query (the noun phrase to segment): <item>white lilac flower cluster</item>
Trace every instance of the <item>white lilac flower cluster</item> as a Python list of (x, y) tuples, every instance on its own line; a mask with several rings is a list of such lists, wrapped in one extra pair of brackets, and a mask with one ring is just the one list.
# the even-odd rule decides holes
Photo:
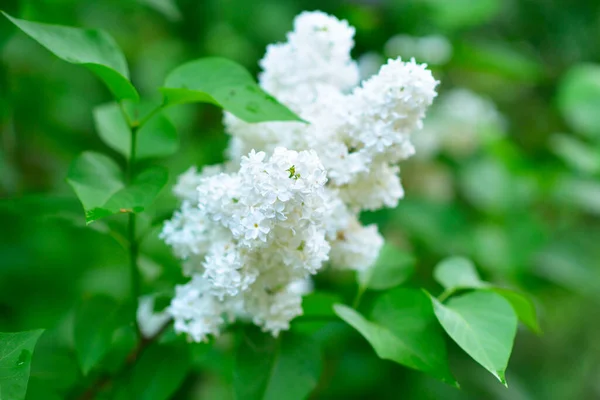
[(173, 191), (182, 201), (181, 209), (165, 224), (161, 236), (183, 262), (184, 273), (192, 279), (178, 288), (168, 311), (174, 319), (176, 331), (186, 333), (195, 341), (204, 340), (209, 335), (218, 335), (224, 325), (236, 318), (246, 318), (274, 335), (289, 328), (290, 321), (302, 313), (301, 302), (308, 280), (326, 264), (338, 268), (364, 270), (373, 264), (384, 241), (375, 225), (363, 226), (358, 219), (360, 211), (394, 206), (403, 195), (396, 164), (414, 153), (409, 134), (420, 129), (426, 111), (436, 95), (436, 82), (424, 65), (392, 59), (377, 74), (359, 86), (358, 69), (350, 54), (353, 44), (354, 29), (345, 22), (320, 12), (305, 12), (296, 17), (293, 31), (287, 35), (287, 42), (269, 46), (262, 62), (260, 85), (308, 122), (276, 122), (249, 124), (227, 113), (224, 122), (231, 139), (227, 165), (204, 168), (200, 173), (193, 167), (180, 177)]
[(287, 329), (290, 320), (301, 313), (301, 291), (293, 289), (309, 275), (315, 273), (329, 257), (330, 245), (326, 239), (327, 219), (333, 210), (329, 192), (325, 189), (326, 171), (314, 151), (294, 151), (279, 147), (268, 158), (265, 152), (252, 152), (241, 159), (239, 171), (232, 173), (219, 172), (213, 168), (200, 175), (192, 169), (182, 176), (174, 190), (183, 202), (181, 209), (165, 224), (161, 236), (173, 249), (176, 255), (184, 260), (184, 272), (193, 279), (186, 285), (179, 287), (170, 309), (175, 319), (175, 330), (189, 333), (194, 340), (201, 340), (208, 334), (217, 334), (226, 320), (225, 315), (236, 316), (247, 314), (255, 323), (276, 334), (283, 329)]

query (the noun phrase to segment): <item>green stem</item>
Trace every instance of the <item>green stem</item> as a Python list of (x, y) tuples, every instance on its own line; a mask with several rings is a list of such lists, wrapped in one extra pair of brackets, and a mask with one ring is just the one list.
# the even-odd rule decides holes
[(452, 295), (454, 294), (455, 290), (453, 289), (449, 290), (447, 290), (443, 292), (439, 297), (438, 295), (438, 301), (442, 303), (446, 300)]
[(138, 128), (142, 126), (158, 113), (162, 111), (165, 107), (166, 105), (167, 104), (163, 103), (162, 104), (153, 109), (150, 113), (145, 116), (138, 124)]
[(173, 320), (169, 320), (162, 326), (156, 334), (151, 337), (145, 338), (141, 338), (137, 345), (129, 354), (126, 358), (124, 363), (118, 372), (111, 375), (100, 375), (97, 380), (92, 383), (87, 390), (78, 397), (79, 400), (88, 400), (95, 399), (97, 394), (103, 390), (106, 387), (111, 385), (115, 376), (121, 376), (129, 370), (134, 367), (137, 361), (148, 346), (157, 341), (167, 329)]
[[(139, 246), (139, 242), (136, 230), (136, 215), (132, 211), (129, 215), (128, 226), (129, 255), (130, 263), (129, 263), (131, 286), (131, 295), (136, 311), (139, 306), (139, 300), (141, 293), (141, 279), (138, 266)], [(130, 151), (126, 171), (126, 181), (128, 185), (134, 179), (137, 147), (137, 135), (142, 126), (164, 108), (164, 103), (154, 109), (144, 118), (140, 121), (131, 121), (126, 113), (124, 105), (120, 101), (119, 105), (124, 116), (131, 130)], [(139, 338), (142, 339), (141, 331), (136, 317), (134, 323)]]
[[(136, 233), (136, 215), (132, 211), (129, 215), (128, 228), (129, 250), (130, 266), (131, 294), (136, 313), (139, 306), (139, 298), (141, 293), (140, 286), (140, 278), (138, 266), (138, 261), (139, 245)], [(127, 166), (126, 178), (128, 185), (133, 180), (136, 157), (137, 133), (140, 125), (131, 127), (131, 140), (130, 155)], [(141, 339), (141, 331), (136, 317), (134, 320), (134, 324), (138, 335)]]
[(363, 295), (365, 293), (366, 289), (367, 288), (363, 285), (359, 285), (358, 289), (352, 304), (352, 308), (357, 309), (359, 305)]
[(138, 131), (141, 125), (131, 127), (131, 136), (130, 153), (127, 168), (127, 174), (126, 179), (129, 184), (133, 178), (135, 164), (136, 158), (137, 136)]
[(119, 107), (121, 111), (121, 113), (127, 124), (130, 128), (133, 124), (133, 123), (130, 119), (128, 114), (127, 113), (123, 104), (123, 102), (118, 102)]

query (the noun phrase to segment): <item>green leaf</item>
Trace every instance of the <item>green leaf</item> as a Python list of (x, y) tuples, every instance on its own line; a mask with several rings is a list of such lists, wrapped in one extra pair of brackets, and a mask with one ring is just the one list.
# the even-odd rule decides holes
[(15, 400), (21, 400), (25, 398), (30, 372), (30, 368), (33, 351), (37, 341), (44, 330), (34, 330), (32, 331), (10, 333), (0, 333), (0, 399)]
[(482, 281), (479, 276), (473, 263), (468, 259), (461, 257), (451, 257), (445, 259), (436, 265), (433, 273), (434, 277), (445, 289), (449, 291), (458, 289), (486, 287), (488, 284)]
[(230, 112), (239, 118), (247, 122), (284, 121), (302, 121), (299, 117), (260, 88), (246, 69), (232, 61), (220, 58), (205, 58), (186, 63), (178, 67), (169, 74), (161, 91), (165, 94), (165, 104), (177, 104), (195, 102), (201, 102), (214, 104)]
[(131, 132), (127, 122), (118, 104), (116, 103), (107, 103), (94, 108), (93, 113), (96, 129), (101, 139), (110, 147), (124, 156), (128, 159), (129, 157), (131, 142)]
[(179, 147), (179, 140), (176, 128), (164, 114), (160, 113), (155, 115), (151, 118), (141, 127), (137, 133), (137, 148), (136, 159), (141, 159), (157, 157), (165, 157), (176, 153)]
[(124, 176), (118, 165), (108, 157), (98, 153), (90, 152), (85, 152), (73, 161), (68, 174), (67, 180), (79, 198), (85, 210), (87, 223), (113, 214), (127, 212), (139, 213), (152, 203), (167, 181), (169, 173), (162, 167), (150, 167), (135, 176), (130, 184), (126, 185)]
[(600, 139), (600, 115), (598, 111), (600, 108), (600, 65), (594, 64), (580, 64), (570, 69), (562, 79), (559, 85), (558, 98), (558, 104), (563, 116), (572, 129), (589, 137)]
[(296, 400), (305, 399), (317, 385), (321, 373), (322, 365), (320, 350), (317, 344), (308, 337), (288, 332), (276, 339), (264, 333), (253, 330), (246, 334), (236, 353), (233, 377), (233, 386), (237, 399), (250, 400)]
[(489, 291), (474, 291), (461, 296), (450, 299), (446, 305), (431, 297), (437, 319), (448, 334), (464, 351), (506, 385), (505, 372), (512, 349), (517, 327), (517, 317), (509, 302), (499, 295)]
[[(136, 159), (140, 159), (156, 157), (164, 157), (174, 154), (178, 150), (179, 144), (179, 139), (176, 129), (170, 120), (160, 112), (152, 117), (141, 127), (137, 133), (136, 150)], [(99, 135), (107, 145), (115, 150), (129, 159), (130, 155), (131, 141), (131, 130), (118, 104), (114, 103), (109, 103), (94, 108), (94, 121)], [(129, 113), (136, 114), (138, 113), (129, 109)], [(136, 105), (126, 108), (137, 107)]]
[(363, 290), (366, 288), (376, 290), (385, 290), (399, 285), (406, 281), (414, 272), (415, 260), (413, 256), (389, 244), (384, 245), (375, 264), (370, 268), (358, 274), (358, 280), (359, 284)]
[(486, 288), (503, 296), (510, 303), (520, 320), (533, 331), (536, 333), (541, 333), (537, 320), (534, 304), (526, 295), (509, 289), (499, 288), (481, 280), (477, 272), (473, 263), (468, 259), (460, 257), (451, 257), (444, 260), (437, 265), (434, 270), (434, 278), (447, 290), (444, 292), (449, 294), (461, 289), (477, 289)]
[(530, 330), (537, 334), (541, 334), (541, 329), (538, 322), (535, 306), (530, 297), (523, 293), (505, 288), (492, 288), (493, 291), (503, 296), (512, 306), (519, 320), (525, 324)]
[(466, 258), (458, 257), (451, 257), (444, 260), (437, 265), (434, 270), (434, 278), (446, 289), (446, 293), (453, 293), (458, 290), (463, 289), (475, 289), (486, 288), (503, 296), (510, 303), (520, 320), (535, 333), (541, 333), (537, 320), (535, 307), (532, 301), (524, 294), (508, 289), (495, 287), (488, 283), (481, 280), (472, 262)]
[(70, 63), (84, 65), (94, 73), (102, 80), (117, 99), (128, 99), (139, 100), (139, 95), (129, 80), (129, 73), (125, 57), (112, 37), (104, 31), (84, 29), (33, 22), (15, 18), (3, 13), (9, 20), (25, 33), (61, 59)]
[(110, 198), (114, 194), (124, 188), (124, 177), (122, 172), (118, 165), (108, 157), (94, 152), (84, 152), (72, 162), (69, 172), (67, 180), (79, 198), (84, 207), (86, 214), (90, 211), (103, 206)]
[(425, 294), (419, 291), (411, 289), (398, 288), (384, 294), (375, 302), (370, 321), (353, 309), (341, 304), (335, 304), (334, 309), (338, 316), (362, 334), (370, 344), (380, 358), (393, 361), (413, 369), (427, 373), (438, 379), (451, 385), (458, 386), (449, 369), (443, 335), (435, 319), (431, 303)]
[(86, 375), (94, 366), (100, 362), (111, 346), (113, 335), (117, 329), (134, 320), (133, 312), (128, 305), (120, 305), (114, 299), (104, 296), (95, 296), (81, 303), (76, 312), (74, 327), (74, 339), (75, 347), (82, 372)]
[(137, 361), (133, 371), (131, 389), (133, 398), (141, 400), (166, 400), (171, 398), (174, 393), (183, 382), (190, 368), (190, 352), (188, 346), (184, 345), (162, 345), (154, 344), (145, 350), (138, 362)]

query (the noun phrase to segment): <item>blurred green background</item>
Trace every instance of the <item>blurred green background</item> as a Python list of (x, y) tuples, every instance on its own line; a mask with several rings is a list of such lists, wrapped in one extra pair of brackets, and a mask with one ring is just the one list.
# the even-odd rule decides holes
[[(520, 328), (507, 374), (510, 388), (506, 389), (454, 345), (450, 346), (451, 366), (463, 388), (460, 392), (421, 374), (377, 358), (364, 339), (344, 325), (334, 323), (319, 331), (327, 356), (315, 399), (600, 399), (600, 23), (600, 3), (593, 0), (293, 0), (1, 0), (0, 7), (12, 15), (35, 21), (104, 29), (114, 36), (128, 58), (133, 82), (145, 97), (154, 97), (167, 72), (184, 61), (214, 54), (240, 62), (255, 74), (267, 44), (284, 40), (297, 12), (319, 9), (344, 19), (356, 27), (354, 58), (359, 60), (364, 76), (370, 76), (387, 57), (408, 56), (429, 64), (440, 83), (440, 94), (425, 124), (422, 153), (401, 165), (406, 197), (397, 208), (364, 215), (365, 221), (378, 223), (386, 239), (416, 254), (419, 269), (411, 283), (439, 292), (431, 278), (431, 268), (446, 255), (464, 255), (473, 259), (486, 280), (519, 288), (535, 297), (543, 331), (542, 337)], [(30, 398), (66, 398), (86, 383), (75, 361), (71, 333), (74, 309), (80, 299), (100, 292), (121, 299), (128, 295), (127, 253), (119, 244), (119, 232), (125, 231), (124, 218), (114, 217), (86, 228), (81, 207), (64, 180), (70, 161), (83, 150), (94, 149), (119, 157), (95, 135), (91, 109), (110, 100), (110, 94), (88, 70), (60, 61), (5, 20), (0, 20), (0, 222), (0, 332), (47, 327), (33, 358)], [(228, 138), (223, 132), (220, 109), (205, 105), (191, 105), (168, 110), (181, 135), (181, 151), (163, 162), (169, 167), (171, 182), (190, 166), (220, 162)], [(174, 399), (231, 399), (231, 353), (223, 342), (213, 350), (194, 349), (193, 369)], [(151, 232), (143, 244), (141, 264), (145, 293), (161, 290), (181, 281), (179, 266), (150, 224), (152, 218), (165, 218), (178, 204), (165, 189), (145, 221)], [(335, 284), (347, 293), (353, 292), (352, 276)], [(332, 286), (326, 277), (319, 285)]]

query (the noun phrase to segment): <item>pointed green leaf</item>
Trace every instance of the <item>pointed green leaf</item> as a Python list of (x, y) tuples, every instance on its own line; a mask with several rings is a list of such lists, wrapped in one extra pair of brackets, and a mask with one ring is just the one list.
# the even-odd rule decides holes
[(120, 305), (113, 299), (106, 296), (96, 296), (82, 302), (76, 311), (74, 327), (74, 339), (75, 347), (82, 372), (86, 375), (94, 366), (98, 364), (109, 349), (111, 345), (114, 332), (121, 327), (133, 321), (133, 309), (128, 305)]
[(512, 307), (501, 295), (488, 291), (474, 291), (455, 298), (451, 298), (446, 305), (431, 297), (437, 319), (448, 334), (464, 351), (506, 385), (505, 372), (512, 349), (517, 327), (517, 317)]
[(32, 355), (37, 341), (44, 330), (34, 330), (32, 331), (10, 333), (0, 333), (0, 399), (23, 400), (26, 394), (29, 378)]
[[(179, 139), (176, 129), (169, 119), (160, 112), (151, 118), (141, 127), (137, 133), (137, 140), (136, 159), (142, 159), (156, 157), (164, 157), (174, 154), (177, 150), (179, 146)], [(94, 108), (94, 121), (99, 135), (107, 145), (126, 157), (128, 159), (130, 155), (131, 139), (131, 131), (125, 118), (118, 104), (114, 103), (109, 103)], [(127, 112), (135, 113), (135, 111), (129, 110)]]
[(413, 256), (393, 246), (386, 243), (381, 250), (375, 265), (364, 271), (359, 272), (358, 277), (359, 284), (362, 288), (366, 288), (374, 290), (385, 290), (399, 285), (406, 281), (414, 272), (415, 260)]
[(244, 121), (251, 122), (278, 121), (302, 121), (299, 117), (264, 91), (258, 86), (249, 72), (240, 65), (230, 60), (219, 58), (205, 58), (186, 63), (178, 67), (169, 74), (161, 90), (165, 97), (165, 104), (175, 104), (195, 102), (211, 103), (225, 109)]
[(338, 316), (361, 333), (370, 344), (380, 358), (390, 360), (406, 366), (429, 374), (438, 379), (451, 385), (458, 386), (449, 369), (444, 339), (442, 333), (435, 319), (431, 303), (425, 294), (417, 290), (398, 288), (382, 295), (375, 303), (370, 321), (353, 309), (341, 304), (335, 304), (334, 309)]
[(563, 116), (573, 130), (584, 135), (598, 139), (600, 138), (600, 115), (597, 110), (600, 109), (600, 65), (594, 64), (581, 64), (575, 66), (568, 71), (560, 82), (558, 96), (558, 104)]
[(320, 350), (317, 344), (308, 337), (288, 332), (276, 339), (264, 333), (253, 330), (246, 334), (236, 353), (233, 380), (234, 391), (237, 399), (252, 400), (298, 400), (305, 399), (317, 385), (321, 373), (322, 365)]
[(124, 176), (118, 165), (108, 157), (98, 153), (90, 152), (85, 152), (75, 159), (70, 168), (67, 180), (79, 198), (84, 208), (86, 215), (86, 222), (90, 223), (101, 218), (118, 213), (128, 212), (139, 213), (152, 203), (167, 181), (169, 173), (162, 167), (151, 167), (136, 175), (130, 184), (126, 186)]
[(110, 158), (101, 154), (90, 152), (85, 152), (78, 156), (73, 162), (68, 173), (68, 182), (73, 188), (83, 205), (86, 211), (103, 206), (113, 194), (124, 188), (124, 177), (122, 172), (118, 165)]
[(503, 296), (511, 304), (519, 319), (535, 333), (541, 333), (537, 320), (534, 304), (526, 295), (509, 289), (499, 288), (481, 280), (473, 264), (470, 260), (460, 257), (452, 257), (444, 260), (437, 265), (434, 271), (434, 277), (447, 291), (447, 293), (455, 293), (456, 290), (463, 289), (471, 289), (486, 288)]
[(9, 20), (25, 33), (61, 59), (70, 63), (84, 65), (99, 77), (108, 87), (117, 99), (139, 99), (138, 93), (129, 80), (129, 73), (125, 57), (112, 37), (104, 31), (84, 29), (33, 22), (15, 18), (3, 13)]
[(488, 283), (482, 282), (473, 263), (468, 259), (461, 257), (451, 257), (445, 259), (438, 264), (436, 266), (433, 273), (436, 280), (447, 290), (452, 290), (468, 288), (475, 288), (486, 287)]
[(143, 400), (164, 400), (171, 399), (173, 395), (183, 382), (190, 368), (190, 346), (175, 344), (164, 345), (154, 344), (145, 351), (134, 367), (131, 388), (131, 396), (128, 398)]
[(541, 334), (541, 330), (538, 321), (535, 306), (530, 297), (523, 293), (509, 289), (499, 288), (492, 288), (493, 291), (503, 296), (512, 306), (517, 315), (518, 319), (522, 322), (532, 331), (537, 334)]
[(151, 118), (141, 127), (137, 133), (137, 148), (136, 159), (143, 159), (157, 157), (165, 157), (176, 153), (179, 147), (179, 139), (176, 128), (164, 114), (160, 113), (155, 115)]

